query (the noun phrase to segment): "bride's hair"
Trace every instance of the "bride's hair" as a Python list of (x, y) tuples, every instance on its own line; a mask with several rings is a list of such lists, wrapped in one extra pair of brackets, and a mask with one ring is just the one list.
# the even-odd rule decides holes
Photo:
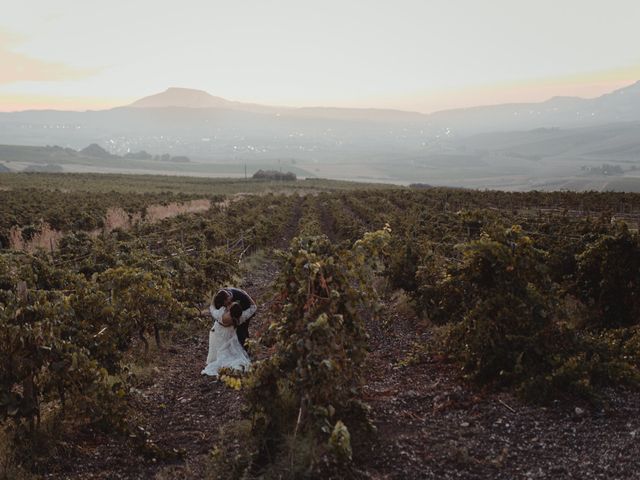
[(241, 306), (238, 302), (234, 302), (229, 308), (229, 311), (232, 318), (237, 321), (241, 317), (243, 310)]

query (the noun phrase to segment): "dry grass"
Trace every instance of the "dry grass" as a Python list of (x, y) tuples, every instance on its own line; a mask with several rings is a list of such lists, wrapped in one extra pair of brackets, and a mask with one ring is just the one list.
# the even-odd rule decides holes
[(22, 231), (18, 226), (13, 226), (9, 232), (9, 236), (10, 248), (16, 250), (25, 250), (24, 243), (25, 243), (22, 236)]
[(147, 207), (145, 218), (149, 223), (154, 223), (170, 217), (188, 213), (192, 213), (205, 212), (211, 208), (211, 202), (207, 199), (199, 199), (181, 203), (170, 203), (167, 205), (151, 205)]
[(32, 250), (38, 249), (38, 248), (55, 250), (57, 248), (59, 241), (63, 238), (63, 233), (53, 229), (46, 223), (37, 234), (33, 238), (31, 242), (30, 246)]
[[(212, 205), (209, 199), (199, 199), (181, 203), (171, 203), (167, 205), (151, 205), (146, 208), (146, 212), (143, 220), (143, 215), (139, 213), (129, 213), (119, 207), (108, 208), (104, 220), (104, 228), (91, 231), (89, 235), (95, 238), (103, 233), (109, 233), (117, 229), (128, 230), (143, 222), (155, 223), (167, 218), (183, 214), (203, 212), (209, 210)], [(10, 249), (24, 251), (32, 253), (39, 249), (50, 251), (56, 250), (60, 241), (64, 236), (63, 232), (53, 229), (47, 224), (43, 224), (40, 230), (28, 241), (22, 237), (22, 228), (15, 226), (10, 229), (9, 235)]]
[(146, 209), (143, 221), (143, 217), (140, 213), (131, 214), (118, 207), (108, 208), (104, 223), (106, 232), (110, 232), (116, 229), (127, 230), (144, 221), (148, 223), (155, 223), (168, 218), (183, 214), (203, 212), (211, 209), (211, 202), (207, 199), (199, 199), (181, 203), (172, 202), (166, 205), (149, 205)]
[(130, 214), (120, 207), (113, 207), (108, 209), (104, 221), (104, 231), (108, 233), (116, 229), (127, 230), (131, 228), (141, 221), (142, 217), (139, 213), (134, 214)]
[(16, 226), (11, 228), (9, 233), (10, 249), (25, 251), (32, 253), (39, 249), (50, 250), (52, 251), (57, 249), (58, 245), (64, 234), (61, 232), (51, 228), (48, 224), (43, 224), (39, 231), (33, 236), (31, 240), (25, 241), (22, 235), (22, 229)]

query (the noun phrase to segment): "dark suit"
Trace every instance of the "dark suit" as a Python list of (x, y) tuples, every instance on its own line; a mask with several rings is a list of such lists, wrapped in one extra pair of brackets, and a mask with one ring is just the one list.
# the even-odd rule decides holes
[[(254, 304), (249, 296), (244, 290), (236, 288), (227, 288), (226, 290), (232, 294), (232, 302), (238, 302), (242, 308), (243, 312), (250, 308), (254, 305)], [(246, 339), (250, 336), (248, 330), (250, 321), (255, 315), (255, 313), (243, 323), (238, 325), (236, 329), (237, 336), (240, 344), (244, 347)]]

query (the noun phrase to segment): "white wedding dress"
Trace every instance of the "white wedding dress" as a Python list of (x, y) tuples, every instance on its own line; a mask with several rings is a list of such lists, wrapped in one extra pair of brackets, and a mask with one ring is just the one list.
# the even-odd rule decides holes
[(206, 367), (202, 370), (201, 374), (212, 376), (217, 376), (220, 369), (224, 368), (228, 368), (245, 371), (249, 368), (251, 362), (247, 353), (238, 340), (235, 328), (232, 326), (225, 327), (216, 320), (214, 326), (209, 334), (209, 350)]

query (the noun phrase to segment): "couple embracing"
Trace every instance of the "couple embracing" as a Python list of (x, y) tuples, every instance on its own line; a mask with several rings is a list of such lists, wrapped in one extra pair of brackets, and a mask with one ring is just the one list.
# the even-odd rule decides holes
[(250, 366), (250, 359), (244, 347), (245, 342), (249, 335), (248, 330), (249, 324), (257, 309), (255, 302), (245, 291), (237, 288), (226, 288), (217, 292), (209, 309), (210, 314), (213, 318), (213, 326), (209, 333), (209, 347), (206, 366), (201, 374), (212, 376), (217, 376), (220, 369), (227, 368), (245, 370)]

